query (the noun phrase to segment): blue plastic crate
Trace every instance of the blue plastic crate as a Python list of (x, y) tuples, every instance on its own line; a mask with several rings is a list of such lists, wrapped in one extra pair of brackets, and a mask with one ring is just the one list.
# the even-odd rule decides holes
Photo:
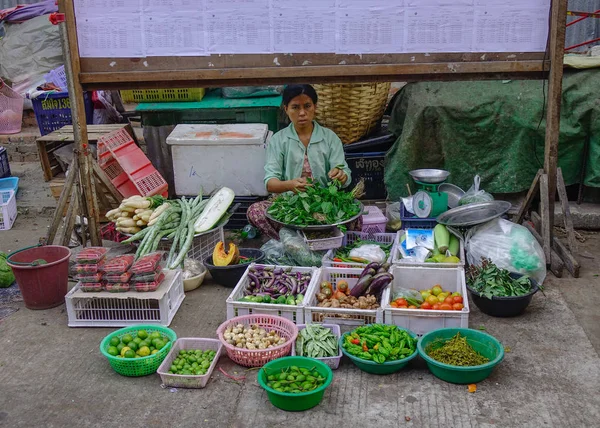
[(346, 160), (352, 173), (352, 183), (355, 184), (362, 178), (364, 178), (365, 184), (365, 194), (364, 199), (371, 200), (385, 200), (387, 196), (387, 192), (384, 181), (384, 165), (386, 152), (369, 152), (365, 153), (346, 153)]
[(436, 218), (420, 218), (408, 212), (402, 202), (400, 202), (400, 214), (402, 225), (402, 230), (411, 229), (433, 229), (437, 224)]
[(8, 153), (6, 149), (6, 148), (0, 146), (0, 178), (4, 178), (9, 177), (11, 176), (11, 172), (8, 157)]
[[(41, 135), (46, 135), (67, 125), (71, 125), (72, 121), (71, 106), (68, 92), (51, 93), (43, 94), (31, 100)], [(84, 100), (87, 124), (93, 124), (93, 112), (94, 108), (91, 93), (84, 92)]]

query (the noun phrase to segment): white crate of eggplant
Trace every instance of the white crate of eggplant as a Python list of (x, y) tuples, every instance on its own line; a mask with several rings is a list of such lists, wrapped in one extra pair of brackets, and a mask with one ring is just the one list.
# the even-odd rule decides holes
[(248, 268), (227, 300), (227, 320), (237, 316), (256, 314), (264, 314), (280, 316), (298, 324), (304, 324), (304, 308), (306, 304), (306, 296), (314, 294), (321, 269), (302, 267), (292, 267), (252, 264)]
[(341, 325), (343, 330), (351, 329), (357, 326), (374, 323), (383, 323), (383, 310), (381, 306), (381, 300), (385, 290), (393, 280), (393, 276), (388, 272), (389, 264), (370, 263), (364, 269), (356, 268), (331, 268), (325, 267), (321, 269), (320, 277), (313, 293), (307, 296), (307, 305), (305, 309), (305, 315), (306, 323), (314, 322)]

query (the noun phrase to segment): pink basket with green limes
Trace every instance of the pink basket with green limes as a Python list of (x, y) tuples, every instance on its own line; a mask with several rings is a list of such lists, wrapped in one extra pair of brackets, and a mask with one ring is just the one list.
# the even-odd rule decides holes
[[(100, 351), (108, 360), (115, 372), (124, 376), (135, 377), (145, 376), (155, 373), (164, 359), (165, 359), (177, 337), (176, 333), (171, 329), (157, 325), (137, 325), (118, 330), (106, 336), (100, 344)], [(134, 342), (133, 347), (128, 344)], [(136, 339), (140, 339), (139, 343)]]

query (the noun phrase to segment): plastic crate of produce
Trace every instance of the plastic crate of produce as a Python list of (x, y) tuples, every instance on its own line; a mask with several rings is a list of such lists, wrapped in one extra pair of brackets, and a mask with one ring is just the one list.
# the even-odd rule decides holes
[(417, 229), (433, 229), (437, 224), (436, 218), (420, 218), (408, 212), (402, 202), (400, 202), (400, 210), (402, 226), (402, 229), (410, 229), (412, 228)]
[[(164, 385), (168, 387), (181, 388), (204, 388), (207, 384), (214, 370), (222, 352), (223, 345), (218, 339), (198, 338), (178, 338), (157, 371)], [(177, 358), (180, 350), (200, 350), (204, 351), (211, 350), (217, 352), (205, 375), (189, 375), (169, 374), (168, 372), (173, 361)]]
[[(217, 244), (222, 241), (225, 242), (224, 230), (223, 226), (194, 236), (191, 249), (187, 252), (187, 257), (199, 261), (203, 263), (206, 258), (213, 254), (214, 249)], [(172, 241), (166, 240), (161, 240), (158, 246), (158, 250), (170, 252)]]
[(176, 89), (155, 89), (133, 90), (121, 90), (120, 92), (123, 103), (163, 102), (184, 101), (202, 101), (206, 91), (204, 88), (178, 88)]
[(17, 216), (17, 212), (16, 193), (12, 190), (4, 190), (0, 192), (0, 231), (5, 230), (11, 229)]
[[(340, 349), (338, 345), (338, 356), (332, 357), (320, 357), (315, 359), (319, 360), (329, 366), (333, 370), (338, 369), (343, 356), (341, 348)], [(340, 326), (336, 324), (322, 324), (321, 323), (322, 327), (329, 328), (332, 332), (336, 339), (336, 345), (339, 340), (341, 336)], [(296, 342), (294, 341), (292, 348), (291, 355), (296, 357)], [(297, 325), (299, 332), (305, 328), (306, 328), (306, 324)]]
[(65, 297), (68, 316), (68, 326), (73, 327), (121, 327), (136, 324), (156, 324), (166, 326), (170, 324), (185, 297), (183, 286), (181, 270), (165, 270), (166, 275), (165, 279), (156, 291), (147, 293), (139, 293), (135, 290), (121, 293), (112, 293), (105, 291), (91, 294), (80, 291), (81, 284), (77, 284)]
[(363, 225), (361, 231), (365, 233), (386, 233), (387, 218), (382, 211), (378, 207), (374, 206), (366, 206), (364, 209), (364, 213), (362, 217)]
[(317, 306), (317, 295), (320, 282), (329, 281), (335, 290), (337, 286), (337, 282), (341, 280), (347, 280), (350, 291), (355, 286), (363, 269), (357, 268), (337, 268), (323, 267), (320, 272), (320, 276), (312, 293), (305, 297), (306, 306), (304, 311), (306, 323), (316, 322), (320, 323), (340, 325), (343, 331), (349, 331), (358, 326), (375, 323), (383, 323), (383, 309), (381, 308), (368, 310), (364, 309), (328, 308)]
[(68, 91), (68, 84), (64, 65), (62, 65), (52, 70), (44, 76), (46, 82), (51, 83), (58, 87), (64, 91)]
[[(382, 301), (384, 308), (384, 320), (386, 324), (393, 324), (412, 331), (420, 336), (430, 331), (442, 328), (455, 327), (468, 328), (468, 321), (470, 312), (465, 279), (465, 272), (463, 268), (451, 268), (443, 269), (428, 267), (408, 267), (394, 265), (390, 271), (394, 276), (393, 284), (384, 291)], [(441, 285), (444, 291), (459, 292), (463, 298), (464, 307), (462, 311), (452, 311), (394, 308), (390, 306), (395, 290), (399, 288), (424, 290), (432, 288), (436, 284)]]
[[(46, 135), (67, 125), (71, 125), (72, 121), (71, 106), (68, 92), (59, 92), (55, 93), (45, 93), (31, 100), (41, 135)], [(94, 109), (91, 94), (84, 91), (84, 101), (86, 117), (86, 121), (89, 125), (93, 123), (93, 111)]]
[[(397, 240), (401, 233), (378, 233), (372, 234), (360, 232), (351, 232), (346, 233), (345, 239), (342, 246), (350, 245), (358, 240), (366, 240), (373, 241), (385, 244), (392, 244), (392, 248), (390, 250), (390, 256), (387, 261), (391, 263), (394, 248), (395, 248)], [(364, 268), (367, 264), (356, 262), (351, 263), (347, 262), (335, 262), (334, 260), (336, 251), (335, 249), (327, 252), (323, 258), (323, 267), (355, 268)]]
[(335, 249), (341, 247), (344, 240), (345, 235), (337, 228), (333, 228), (333, 236), (325, 238), (313, 239), (309, 239), (310, 234), (307, 237), (306, 231), (303, 231), (302, 234), (305, 242), (312, 251), (318, 251)]
[(0, 146), (0, 178), (4, 178), (9, 177), (11, 176), (11, 172), (8, 157), (8, 153), (5, 147)]
[(401, 237), (404, 235), (405, 231), (399, 231), (398, 234), (398, 238), (395, 243), (391, 253), (392, 257), (391, 262), (396, 265), (403, 266), (415, 266), (437, 268), (451, 268), (464, 267), (466, 258), (464, 249), (463, 240), (459, 238), (459, 251), (458, 256), (461, 262), (457, 263), (420, 263), (402, 258), (400, 252), (399, 246), (401, 241)]
[(357, 183), (363, 177), (365, 181), (365, 194), (364, 199), (373, 200), (381, 199), (384, 200), (387, 196), (387, 192), (384, 181), (385, 152), (369, 152), (367, 153), (346, 153), (346, 160), (352, 173), (352, 182)]
[[(320, 269), (312, 267), (292, 267), (265, 265), (269, 267), (276, 268), (291, 269), (291, 272), (312, 273), (312, 278), (305, 294), (305, 299), (301, 304), (296, 306), (281, 304), (273, 304), (246, 302), (239, 301), (240, 298), (244, 297), (244, 291), (249, 281), (249, 270), (246, 271), (226, 301), (227, 309), (227, 319), (231, 319), (240, 316), (258, 314), (275, 315), (289, 320), (297, 324), (303, 324), (305, 320), (304, 317), (304, 308), (306, 305), (308, 296), (316, 293), (316, 289), (318, 285), (318, 280), (320, 276)], [(249, 267), (255, 265), (251, 264)]]

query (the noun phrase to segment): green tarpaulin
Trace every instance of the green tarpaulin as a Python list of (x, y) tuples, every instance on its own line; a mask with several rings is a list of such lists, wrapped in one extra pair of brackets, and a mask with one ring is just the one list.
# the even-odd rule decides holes
[[(475, 174), (481, 175), (483, 190), (495, 193), (513, 193), (528, 189), (538, 169), (542, 167), (544, 158), (545, 115), (542, 111), (544, 97), (542, 80), (514, 81), (429, 82), (409, 84), (403, 88), (396, 98), (392, 108), (389, 128), (398, 138), (386, 157), (385, 182), (391, 200), (407, 195), (406, 183), (412, 183), (408, 171), (420, 168), (442, 168), (452, 172), (448, 181), (468, 190)], [(565, 71), (563, 90), (559, 152), (559, 162), (567, 185), (579, 183), (585, 140), (590, 138), (590, 148), (585, 179), (586, 186), (600, 187), (600, 69), (580, 71)], [(544, 92), (547, 97), (547, 84)]]

